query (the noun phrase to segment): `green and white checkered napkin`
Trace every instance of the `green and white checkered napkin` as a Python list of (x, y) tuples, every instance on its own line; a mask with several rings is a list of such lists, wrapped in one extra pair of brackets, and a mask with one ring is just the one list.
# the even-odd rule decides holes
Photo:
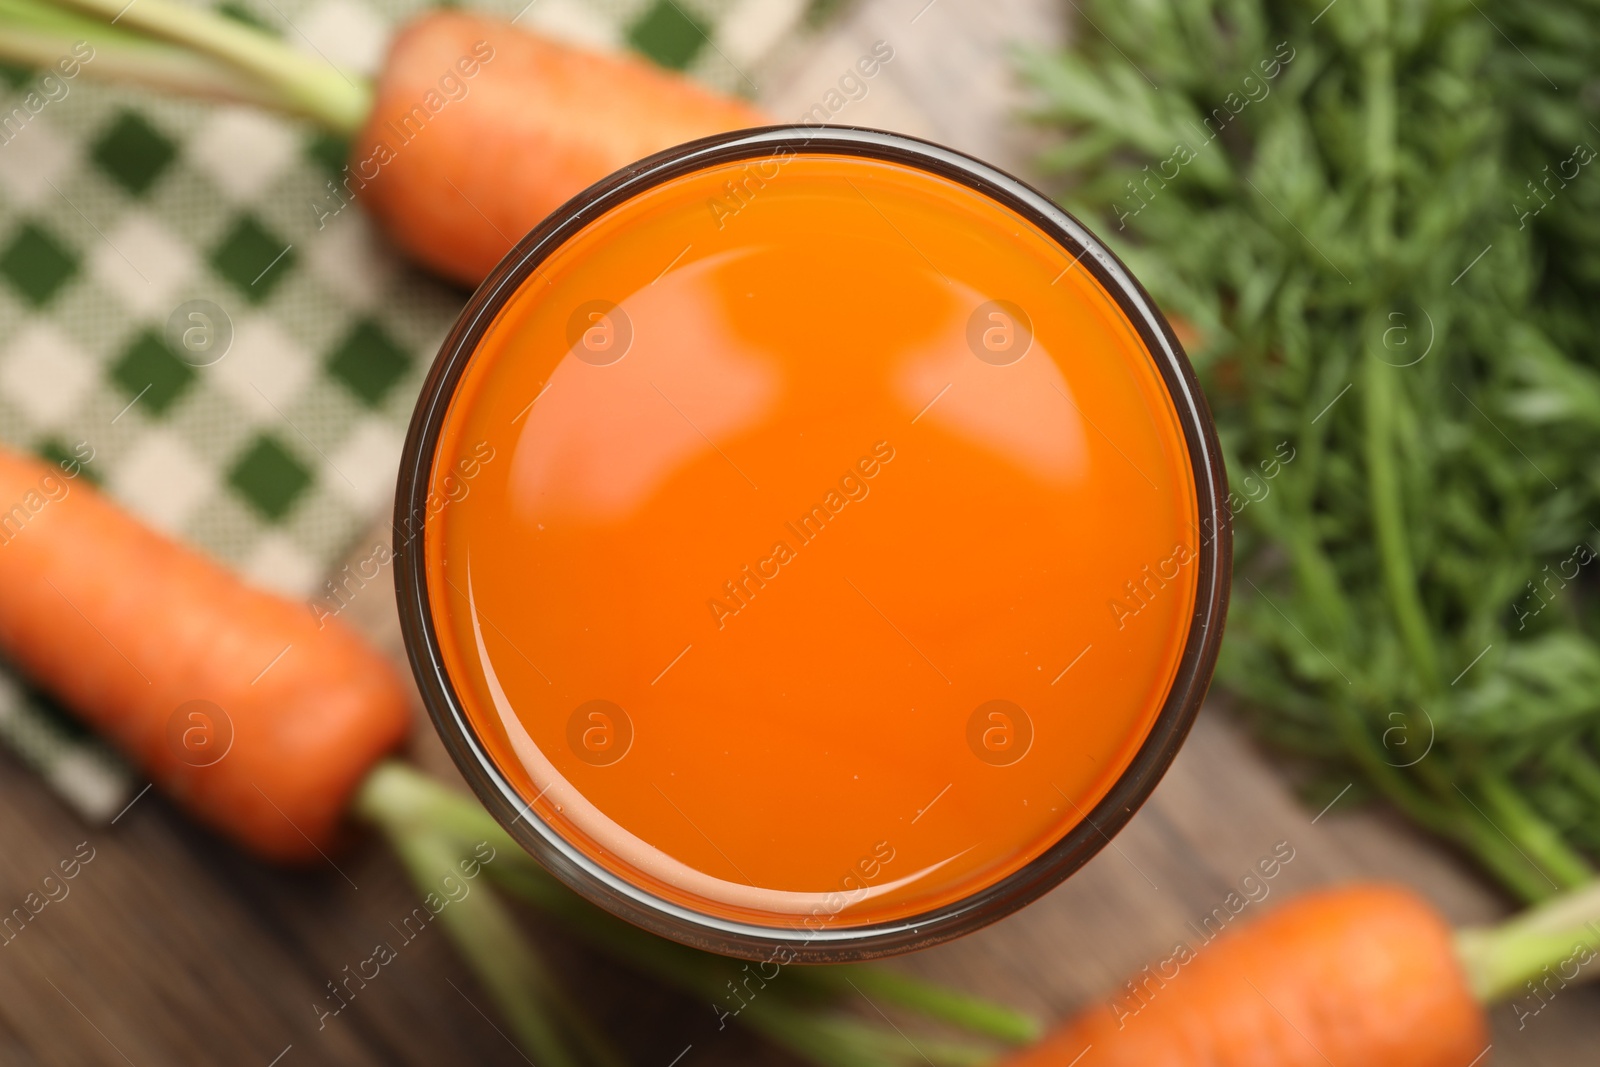
[[(257, 583), (294, 596), (312, 596), (333, 563), (388, 504), (403, 436), (422, 377), (464, 297), (408, 267), (359, 212), (342, 212), (320, 231), (312, 208), (343, 161), (344, 145), (305, 126), (241, 107), (199, 104), (99, 85), (80, 75), (27, 122), (0, 130), (0, 439), (60, 459), (84, 441), (95, 455), (85, 474), (144, 519), (227, 560)], [(491, 0), (485, 6), (542, 32), (595, 47), (630, 48), (730, 92), (749, 92), (749, 75), (792, 47), (826, 0)], [(131, 798), (132, 773), (35, 693), (0, 673), (0, 735), (89, 819), (109, 819)], [(376, 74), (391, 28), (425, 5), (414, 0), (244, 0), (221, 8), (353, 71)], [(167, 339), (168, 318), (191, 300), (210, 301), (231, 322), (232, 345), (214, 365), (180, 359)], [(4, 116), (38, 83), (32, 72), (0, 68), (7, 87)]]

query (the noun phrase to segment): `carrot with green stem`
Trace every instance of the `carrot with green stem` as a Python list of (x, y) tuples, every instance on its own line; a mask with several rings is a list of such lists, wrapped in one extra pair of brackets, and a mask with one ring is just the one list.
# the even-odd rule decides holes
[[(280, 862), (319, 862), (348, 838), (351, 813), (382, 829), (419, 886), (430, 890), (485, 842), (499, 854), (487, 868), (526, 898), (653, 974), (700, 994), (721, 987), (729, 961), (654, 938), (582, 901), (535, 864), (475, 800), (443, 788), (389, 757), (408, 733), (410, 690), (394, 666), (340, 620), (247, 584), (216, 563), (139, 523), (89, 485), (77, 460), (53, 466), (0, 448), (0, 654), (127, 753), (161, 790), (197, 819), (262, 858)], [(616, 1064), (618, 1058), (576, 1013), (498, 897), (479, 890), (435, 913), (529, 1053), (553, 1067)], [(796, 976), (742, 1021), (820, 1062), (896, 1063), (879, 1048), (890, 1033), (819, 1010), (842, 993), (838, 982)], [(850, 969), (864, 990), (972, 1031), (1020, 1041), (1031, 1035), (1031, 1024), (1007, 1010), (870, 969)], [(935, 1046), (952, 1065), (972, 1061), (972, 1046)]]
[(1431, 905), (1408, 889), (1366, 883), (1306, 895), (1191, 952), (1174, 974), (1137, 975), (1113, 1004), (1089, 1007), (1038, 1044), (1007, 1061), (1006, 1067), (1323, 1067), (1465, 1067), (1486, 1063), (1489, 1041), (1484, 1004), (1525, 992), (1540, 1004), (1573, 981), (1596, 977), (1594, 963), (1600, 944), (1600, 882), (1558, 897), (1498, 927), (1454, 931)]
[[(254, 854), (276, 862), (305, 863), (328, 857), (346, 835), (346, 810), (364, 777), (403, 740), (409, 727), (408, 686), (391, 664), (337, 618), (317, 618), (305, 606), (251, 587), (229, 571), (136, 521), (88, 485), (77, 460), (52, 467), (0, 448), (0, 654), (107, 737), (188, 813)], [(527, 974), (538, 973), (537, 958), (527, 944), (501, 939), (502, 969), (482, 975), (512, 1019), (524, 1044), (555, 1065), (570, 1063), (541, 1002), (524, 995)], [(446, 925), (469, 951), (485, 918), (481, 900), (459, 907)], [(422, 883), (448, 874), (455, 860), (447, 856), (431, 871), (415, 854), (427, 841), (419, 838), (404, 854)]]
[(0, 649), (7, 659), (107, 736), (194, 817), (267, 859), (306, 862), (335, 847), (349, 799), (372, 765), (401, 742), (409, 728), (408, 686), (393, 666), (337, 619), (316, 619), (305, 605), (267, 594), (128, 516), (79, 477), (0, 450)]
[(552, 41), (502, 19), (458, 11), (425, 12), (398, 29), (377, 84), (293, 48), (269, 33), (212, 12), (165, 0), (0, 0), (0, 57), (46, 67), (82, 39), (95, 48), (95, 60), (83, 66), (85, 74), (209, 98), (241, 100), (302, 117), (351, 140), (350, 160), (317, 212), (319, 225), (351, 201), (364, 206), (399, 245), (423, 265), (455, 281), (475, 286), (521, 236), (577, 192), (642, 157), (701, 136), (768, 122), (757, 110), (632, 57), (596, 53)]

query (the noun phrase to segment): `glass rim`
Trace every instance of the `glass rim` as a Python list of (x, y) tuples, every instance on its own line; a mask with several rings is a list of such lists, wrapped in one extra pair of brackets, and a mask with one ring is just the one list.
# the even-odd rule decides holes
[[(397, 604), (406, 651), (429, 716), (452, 759), (477, 796), (511, 837), (563, 883), (588, 901), (648, 931), (701, 950), (752, 960), (816, 963), (850, 962), (901, 954), (952, 939), (1008, 916), (1053, 889), (1102, 850), (1147, 800), (1171, 764), (1201, 707), (1214, 669), (1224, 629), (1231, 573), (1231, 527), (1226, 472), (1210, 411), (1184, 351), (1160, 310), (1127, 268), (1088, 228), (1037, 190), (994, 166), (940, 145), (901, 134), (856, 127), (779, 125), (713, 135), (649, 156), (596, 183), (551, 214), (514, 246), (473, 294), (443, 343), (421, 390), (403, 449), (395, 499), (393, 547)], [(671, 179), (716, 165), (763, 159), (783, 153), (851, 156), (909, 166), (964, 185), (1024, 217), (1089, 270), (1126, 316), (1154, 361), (1181, 425), (1196, 492), (1198, 549), (1195, 600), (1184, 648), (1165, 702), (1129, 765), (1097, 804), (1040, 855), (1007, 876), (957, 901), (905, 918), (859, 926), (767, 926), (704, 913), (651, 893), (601, 865), (540, 818), (496, 765), (469, 719), (443, 663), (428, 594), (425, 537), (434, 459), (444, 422), (461, 376), (499, 311), (546, 259), (587, 225), (634, 197)]]

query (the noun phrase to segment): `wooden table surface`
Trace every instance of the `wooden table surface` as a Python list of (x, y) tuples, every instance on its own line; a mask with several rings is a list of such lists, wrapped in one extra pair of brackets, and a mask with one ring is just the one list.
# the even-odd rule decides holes
[[(7, 1065), (343, 1065), (523, 1064), (487, 1010), (488, 1000), (439, 933), (425, 932), (322, 1029), (315, 1008), (340, 969), (367, 957), (419, 898), (380, 841), (360, 840), (331, 867), (292, 872), (267, 868), (194, 828), (152, 792), (110, 828), (86, 828), (14, 759), (0, 754), (0, 911), (9, 912), (84, 841), (95, 851), (65, 899), (49, 904), (18, 938), (0, 947), (0, 1063)], [(1155, 795), (1114, 843), (1067, 883), (1030, 908), (980, 933), (892, 964), (1056, 1018), (1109, 993), (1124, 976), (1165, 957), (1281, 841), (1295, 851), (1265, 903), (1309, 887), (1359, 877), (1392, 879), (1423, 889), (1455, 922), (1482, 922), (1505, 913), (1506, 903), (1450, 853), (1383, 813), (1337, 806), (1319, 817), (1299, 804), (1267, 759), (1212, 705)], [(1033, 0), (889, 0), (857, 4), (818, 44), (769, 79), (761, 94), (776, 116), (793, 118), (813, 106), (878, 39), (891, 43), (896, 57), (835, 120), (926, 135), (1027, 174), (1030, 137), (1011, 115), (1020, 100), (1006, 75), (1008, 48), (1061, 40), (1056, 5)], [(712, 1010), (641, 981), (531, 916), (528, 923), (586, 1007), (637, 1064), (665, 1067), (691, 1045), (680, 1066), (791, 1061), (734, 1028), (718, 1033)], [(1567, 1065), (1594, 1061), (1600, 1042), (1600, 989), (1568, 990), (1520, 1029), (1508, 1008), (1496, 1011), (1492, 1062), (1504, 1065)], [(373, 582), (348, 614), (398, 656), (398, 636), (387, 586)], [(413, 759), (460, 784), (420, 712)]]

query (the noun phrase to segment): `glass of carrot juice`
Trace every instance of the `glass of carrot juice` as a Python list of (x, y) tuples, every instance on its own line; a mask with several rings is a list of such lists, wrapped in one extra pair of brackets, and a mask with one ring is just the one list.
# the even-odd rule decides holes
[(471, 299), (432, 368), (407, 441), (396, 508), (396, 579), (409, 652), (429, 710), (466, 779), (510, 834), (577, 893), (647, 929), (711, 951), (787, 962), (862, 959), (927, 946), (989, 923), (1045, 893), (1102, 848), (1149, 795), (1187, 732), (1210, 680), (1225, 617), (1230, 561), (1226, 479), (1207, 407), (1173, 331), (1126, 267), (1076, 220), (1013, 177), (956, 152), (902, 136), (857, 129), (780, 127), (711, 137), (646, 159), (585, 192), (521, 241)]

